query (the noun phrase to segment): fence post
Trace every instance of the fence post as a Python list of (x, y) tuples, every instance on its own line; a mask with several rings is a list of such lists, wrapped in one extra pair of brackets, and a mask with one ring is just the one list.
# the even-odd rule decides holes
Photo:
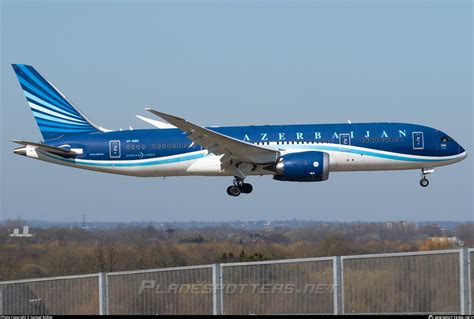
[(334, 308), (334, 315), (341, 315), (343, 311), (343, 306), (342, 293), (343, 289), (342, 272), (342, 260), (341, 256), (334, 256), (333, 259), (333, 294), (334, 302), (333, 300)]
[(222, 268), (221, 264), (218, 263), (213, 265), (212, 270), (212, 274), (213, 296), (213, 315), (221, 315), (223, 314), (222, 303)]
[(460, 269), (460, 311), (461, 315), (471, 315), (471, 295), (470, 270), (470, 254), (468, 248), (464, 248), (460, 250), (460, 263), (459, 261)]
[(107, 301), (108, 295), (108, 288), (107, 273), (101, 272), (98, 277), (99, 279), (99, 315), (108, 315), (108, 299)]

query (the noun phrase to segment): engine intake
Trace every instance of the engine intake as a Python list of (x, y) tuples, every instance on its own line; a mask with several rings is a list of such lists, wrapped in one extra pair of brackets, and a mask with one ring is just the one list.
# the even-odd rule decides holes
[(276, 175), (274, 176), (274, 180), (285, 181), (312, 182), (323, 181), (327, 180), (329, 176), (330, 159), (328, 153), (316, 151), (309, 151), (307, 152), (292, 153), (281, 156), (274, 167)]

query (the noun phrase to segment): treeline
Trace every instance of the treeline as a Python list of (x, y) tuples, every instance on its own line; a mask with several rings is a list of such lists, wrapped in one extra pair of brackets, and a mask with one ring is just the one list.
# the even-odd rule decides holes
[(464, 242), (464, 246), (474, 247), (474, 224), (470, 223), (462, 224), (453, 230), (443, 230), (435, 225), (417, 227), (413, 224), (401, 223), (350, 223), (348, 224), (325, 224), (294, 229), (285, 228), (269, 229), (256, 232), (249, 232), (228, 227), (192, 229), (186, 230), (168, 228), (158, 229), (151, 226), (143, 228), (119, 228), (112, 230), (85, 230), (78, 228), (31, 229), (35, 236), (31, 238), (10, 238), (11, 227), (0, 227), (0, 281), (17, 279), (103, 272), (230, 262), (268, 260), (390, 252), (397, 252), (457, 248), (459, 243), (435, 240), (432, 237), (455, 236)]

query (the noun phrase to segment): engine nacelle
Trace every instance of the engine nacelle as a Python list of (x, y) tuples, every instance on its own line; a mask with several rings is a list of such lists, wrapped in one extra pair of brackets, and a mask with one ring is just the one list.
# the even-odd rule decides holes
[(275, 174), (274, 179), (282, 181), (314, 182), (327, 180), (329, 176), (330, 159), (328, 153), (316, 151), (308, 151), (306, 152), (290, 153), (280, 157), (275, 166)]

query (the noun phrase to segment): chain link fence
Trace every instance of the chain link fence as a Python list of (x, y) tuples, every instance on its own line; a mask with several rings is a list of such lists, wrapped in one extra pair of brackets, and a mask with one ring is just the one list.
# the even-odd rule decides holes
[(333, 258), (317, 258), (315, 259), (307, 259), (231, 264), (222, 264), (223, 303), (222, 304), (223, 314), (330, 314), (334, 312), (333, 305)]
[(110, 314), (117, 315), (139, 314), (146, 315), (177, 314), (348, 314), (472, 314), (474, 279), (474, 249), (456, 249), (424, 252), (296, 259), (274, 261), (219, 264), (73, 276), (0, 282), (0, 315)]
[(422, 313), (460, 313), (460, 260), (458, 251), (446, 251), (435, 254), (429, 253), (357, 256), (342, 257), (343, 261), (344, 312), (352, 314), (405, 313), (415, 314)]
[(94, 275), (74, 276), (8, 282), (0, 282), (0, 314), (6, 314), (37, 315), (41, 314), (48, 315), (58, 314), (71, 315), (90, 315), (99, 314), (99, 287), (98, 274)]
[(107, 273), (108, 297), (108, 314), (117, 315), (130, 315), (134, 314), (153, 315), (175, 315), (180, 314), (187, 315), (194, 314), (199, 315), (212, 314), (212, 266), (187, 267), (162, 269), (148, 271), (117, 273)]

